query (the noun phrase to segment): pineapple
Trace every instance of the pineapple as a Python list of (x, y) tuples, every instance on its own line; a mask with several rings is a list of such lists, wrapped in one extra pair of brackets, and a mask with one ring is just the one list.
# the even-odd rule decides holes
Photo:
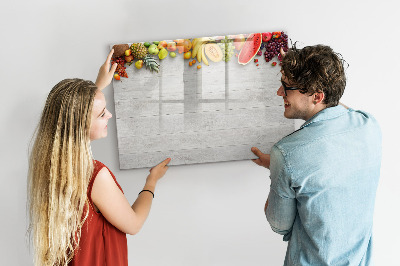
[(152, 56), (148, 54), (149, 55), (146, 55), (143, 59), (143, 60), (147, 69), (148, 67), (152, 72), (155, 71), (158, 73), (159, 71), (159, 66), (160, 66)]
[(144, 58), (147, 54), (148, 53), (148, 49), (145, 47), (143, 43), (133, 43), (130, 47), (130, 48), (132, 51), (132, 55), (133, 55), (135, 59), (140, 59)]

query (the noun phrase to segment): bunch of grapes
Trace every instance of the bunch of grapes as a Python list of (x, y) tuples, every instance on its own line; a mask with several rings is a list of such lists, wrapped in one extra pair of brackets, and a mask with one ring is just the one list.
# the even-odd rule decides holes
[(266, 62), (268, 62), (277, 55), (278, 55), (279, 62), (280, 61), (282, 61), (282, 57), (280, 53), (280, 48), (282, 47), (285, 52), (288, 50), (288, 36), (283, 32), (281, 32), (281, 34), (278, 38), (274, 38), (274, 36), (271, 40), (270, 39), (266, 45), (266, 50), (264, 53)]
[(220, 43), (218, 43), (223, 53), (223, 60), (226, 62), (230, 61), (231, 58), (234, 53), (234, 49), (233, 40), (228, 38), (226, 35), (224, 40), (223, 38)]
[(124, 58), (122, 57), (118, 57), (116, 58), (112, 58), (111, 62), (112, 64), (117, 63), (117, 66), (116, 71), (120, 77), (123, 77), (128, 78), (128, 76), (125, 69), (127, 68), (124, 66), (126, 62)]

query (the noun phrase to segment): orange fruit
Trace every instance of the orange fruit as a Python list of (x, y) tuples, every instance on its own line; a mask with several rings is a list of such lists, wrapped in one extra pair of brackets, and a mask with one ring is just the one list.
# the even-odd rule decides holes
[(199, 65), (198, 64), (197, 69), (201, 69), (201, 67), (203, 66)]
[(190, 51), (191, 47), (192, 49), (192, 44), (190, 40), (189, 39), (185, 39), (183, 43), (184, 49), (185, 54), (186, 52)]
[(182, 45), (184, 41), (184, 39), (177, 39), (173, 41), (177, 43), (177, 45)]

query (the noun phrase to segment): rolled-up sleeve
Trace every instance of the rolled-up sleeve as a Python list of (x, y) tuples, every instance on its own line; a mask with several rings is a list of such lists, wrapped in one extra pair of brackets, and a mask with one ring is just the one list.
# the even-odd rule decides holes
[(270, 173), (271, 183), (268, 199), (268, 206), (266, 210), (266, 217), (273, 231), (284, 236), (283, 240), (287, 241), (290, 239), (293, 223), (297, 213), (295, 193), (294, 189), (291, 187), (290, 172), (289, 168), (285, 161), (284, 157), (279, 149), (275, 145), (271, 151)]

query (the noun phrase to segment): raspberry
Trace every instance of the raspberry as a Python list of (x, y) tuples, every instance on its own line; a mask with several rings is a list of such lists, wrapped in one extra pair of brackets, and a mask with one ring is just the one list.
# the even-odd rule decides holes
[(124, 58), (122, 57), (118, 57), (116, 58), (112, 58), (112, 63), (117, 63), (117, 67), (116, 72), (117, 72), (119, 76), (123, 77), (128, 78), (128, 76), (125, 70), (127, 68), (124, 66), (126, 62)]

